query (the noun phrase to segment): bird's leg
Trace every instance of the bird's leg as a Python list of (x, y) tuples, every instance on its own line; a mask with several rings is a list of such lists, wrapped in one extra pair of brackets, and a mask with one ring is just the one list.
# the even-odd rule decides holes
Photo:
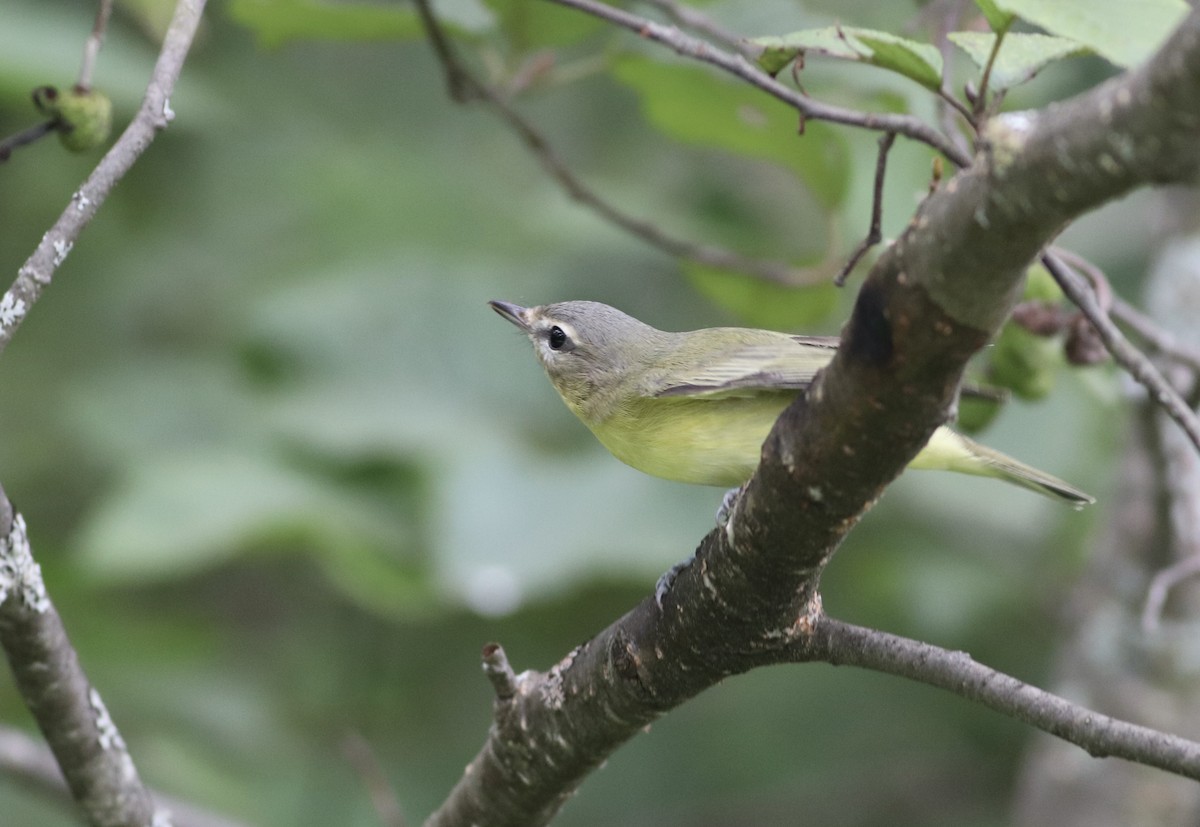
[[(678, 574), (692, 563), (696, 557), (695, 551), (691, 556), (673, 566), (657, 580), (654, 593), (656, 603), (661, 611), (663, 607), (663, 600)], [(742, 489), (740, 487), (731, 489), (724, 493), (721, 504), (716, 515), (717, 528), (724, 528), (731, 517), (736, 500)]]
[(717, 527), (722, 528), (727, 524), (732, 515), (733, 506), (742, 489), (742, 487), (728, 489), (723, 496), (721, 504), (716, 514), (716, 519)]

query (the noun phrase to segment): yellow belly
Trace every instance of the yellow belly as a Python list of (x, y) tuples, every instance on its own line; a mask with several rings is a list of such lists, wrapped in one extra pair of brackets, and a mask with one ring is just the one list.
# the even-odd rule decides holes
[(612, 454), (627, 464), (645, 473), (680, 482), (730, 487), (740, 485), (750, 478), (759, 463), (762, 444), (778, 416), (790, 401), (795, 393), (773, 393), (742, 397), (639, 400), (634, 406), (617, 412), (601, 423), (591, 426), (592, 431)]

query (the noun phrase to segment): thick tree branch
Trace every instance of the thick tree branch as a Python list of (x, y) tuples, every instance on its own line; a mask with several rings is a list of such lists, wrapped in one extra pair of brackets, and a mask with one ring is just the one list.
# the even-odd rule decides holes
[(201, 17), (206, 0), (180, 0), (167, 33), (140, 109), (130, 124), (71, 199), (70, 203), (18, 272), (16, 280), (0, 299), (0, 353), (5, 349), (23, 320), (68, 255), (75, 242), (115, 186), (152, 142), (156, 134), (167, 126), (174, 117), (169, 100)]
[(42, 582), (40, 566), (33, 560), (23, 518), (15, 512), (0, 488), (0, 641), (20, 692), (52, 750), (73, 796), (96, 827), (146, 827), (155, 816), (154, 804), (140, 780), (124, 742), (97, 691), (89, 683)]
[[(1195, 124), (1200, 121), (1200, 13), (1193, 12), (1153, 59), (1138, 70), (1043, 112), (1000, 116), (989, 124), (983, 149), (972, 164), (927, 198), (905, 232), (876, 262), (862, 289), (836, 357), (807, 393), (783, 413), (765, 444), (762, 465), (734, 504), (727, 524), (704, 538), (691, 565), (679, 572), (659, 609), (651, 597), (544, 674), (522, 672), (510, 700), (497, 699), (495, 721), (486, 743), (431, 824), (533, 825), (546, 823), (587, 773), (646, 723), (728, 675), (782, 659), (820, 639), (820, 574), (844, 537), (947, 416), (967, 360), (999, 329), (1019, 293), (1024, 271), (1068, 221), (1145, 183), (1190, 180), (1196, 172)], [(1182, 774), (1194, 773), (1193, 752), (1131, 727), (1077, 727), (1068, 708), (1050, 706), (1037, 721), (1051, 731), (1071, 734), (1097, 753), (1169, 757), (1155, 764)], [(695, 56), (717, 54), (659, 26), (585, 0), (555, 0), (594, 13)], [(730, 58), (729, 70), (762, 87), (762, 79), (743, 62)], [(940, 679), (914, 655), (910, 673), (932, 683)]]

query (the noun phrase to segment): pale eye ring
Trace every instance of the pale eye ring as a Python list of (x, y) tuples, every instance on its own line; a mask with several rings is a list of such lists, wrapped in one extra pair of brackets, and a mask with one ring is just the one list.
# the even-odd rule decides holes
[(555, 324), (549, 331), (547, 340), (551, 349), (557, 351), (561, 350), (568, 341), (568, 337), (564, 330)]

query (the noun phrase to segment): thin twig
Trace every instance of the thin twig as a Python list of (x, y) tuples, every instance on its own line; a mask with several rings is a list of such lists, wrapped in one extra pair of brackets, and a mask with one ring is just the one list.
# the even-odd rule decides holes
[(99, 0), (96, 16), (92, 31), (85, 42), (80, 71), (76, 86), (81, 91), (86, 91), (91, 89), (95, 62), (102, 46), (107, 25), (112, 9), (112, 0)]
[[(0, 726), (0, 774), (16, 781), (27, 789), (33, 789), (59, 800), (66, 804), (73, 804), (66, 784), (50, 750), (39, 740), (13, 727)], [(169, 813), (171, 825), (175, 827), (245, 827), (242, 823), (197, 807), (189, 802), (155, 792), (152, 794), (160, 812)]]
[(982, 73), (979, 88), (974, 101), (974, 114), (976, 118), (984, 114), (988, 107), (987, 97), (989, 90), (990, 78), (1004, 38), (1008, 30), (1007, 26), (1003, 29), (995, 33), (995, 39)]
[(1107, 349), (1117, 363), (1136, 381), (1144, 386), (1150, 395), (1183, 430), (1196, 448), (1200, 451), (1200, 420), (1175, 389), (1149, 359), (1131, 344), (1114, 322), (1102, 309), (1093, 290), (1086, 281), (1053, 252), (1048, 251), (1042, 254), (1042, 261), (1069, 299), (1076, 304), (1096, 330)]
[(1115, 297), (1112, 304), (1111, 315), (1115, 320), (1129, 328), (1150, 347), (1165, 356), (1184, 365), (1196, 373), (1200, 373), (1200, 350), (1185, 344), (1163, 329), (1144, 313), (1119, 297)]
[(874, 183), (872, 213), (869, 231), (862, 241), (858, 244), (844, 266), (834, 278), (835, 286), (842, 287), (855, 267), (868, 250), (881, 241), (882, 199), (886, 173), (887, 157), (896, 137), (895, 133), (887, 132), (880, 136), (878, 143), (878, 152)]
[(449, 95), (456, 103), (465, 103), (475, 98), (489, 99), (485, 85), (476, 79), (457, 58), (447, 36), (435, 16), (428, 0), (416, 0), (415, 5), (420, 19), (445, 75)]
[(1061, 258), (1074, 269), (1087, 278), (1095, 293), (1097, 304), (1101, 311), (1106, 314), (1111, 313), (1114, 298), (1114, 294), (1108, 278), (1099, 267), (1084, 257), (1067, 248), (1052, 247), (1051, 252)]
[(482, 667), (485, 674), (492, 685), (497, 698), (502, 701), (513, 697), (517, 691), (517, 678), (501, 645), (497, 643), (490, 643), (485, 645), (482, 651)]
[(1163, 609), (1171, 590), (1181, 583), (1189, 579), (1200, 576), (1200, 555), (1192, 554), (1157, 572), (1151, 581), (1147, 594), (1141, 617), (1141, 629), (1147, 633), (1153, 633), (1159, 629)]
[(937, 90), (938, 96), (953, 110), (959, 114), (974, 131), (977, 127), (976, 119), (970, 109), (964, 104), (944, 85)]
[(5, 349), (27, 314), (39, 298), (81, 234), (115, 186), (152, 142), (156, 134), (167, 126), (174, 116), (169, 100), (198, 25), (206, 0), (180, 0), (177, 6), (151, 77), (142, 105), (133, 120), (75, 194), (67, 207), (20, 269), (13, 284), (0, 298), (0, 353)]
[[(962, 29), (959, 20), (962, 10), (962, 3), (952, 3), (930, 3), (925, 5), (917, 19), (927, 19), (934, 32), (933, 40), (942, 56), (943, 66), (947, 67), (951, 66), (957, 49), (948, 38), (948, 33)], [(963, 113), (961, 104), (947, 89), (946, 77), (943, 77), (942, 87), (936, 99), (937, 109), (937, 119), (944, 134), (948, 136), (965, 156), (972, 152), (954, 115)], [(972, 118), (965, 118), (974, 136), (977, 130)], [(941, 162), (936, 155), (935, 161)]]
[(592, 0), (551, 0), (557, 3), (603, 19), (634, 32), (643, 37), (666, 45), (681, 55), (714, 65), (764, 91), (796, 109), (804, 119), (827, 121), (883, 132), (894, 132), (932, 147), (960, 167), (968, 165), (971, 157), (961, 150), (945, 135), (919, 118), (903, 115), (867, 113), (821, 103), (789, 88), (749, 62), (742, 55), (725, 52), (708, 42), (689, 36), (679, 30)]
[(1011, 400), (1012, 392), (1006, 388), (990, 385), (983, 385), (964, 383), (960, 389), (959, 394), (961, 398), (968, 398), (1000, 404), (1006, 404)]
[(32, 143), (57, 129), (57, 121), (50, 120), (30, 127), (0, 140), (0, 163), (7, 161), (15, 149)]
[(395, 791), (369, 742), (358, 731), (349, 731), (342, 740), (342, 751), (364, 783), (380, 823), (384, 827), (406, 827), (407, 823)]
[(542, 134), (493, 89), (474, 76), (459, 59), (426, 0), (416, 0), (415, 4), (443, 70), (450, 95), (457, 103), (480, 99), (493, 109), (521, 140), (542, 167), (572, 199), (589, 208), (607, 221), (672, 256), (715, 268), (734, 271), (767, 281), (792, 286), (817, 284), (829, 277), (825, 268), (799, 268), (783, 262), (750, 258), (720, 247), (696, 243), (672, 236), (648, 221), (631, 216), (601, 197), (580, 180)]
[(644, 0), (645, 3), (661, 10), (677, 24), (693, 31), (704, 35), (740, 53), (748, 59), (756, 59), (762, 50), (743, 37), (725, 28), (706, 15), (694, 8), (672, 0)]
[(1200, 781), (1200, 743), (1100, 714), (974, 661), (966, 652), (950, 651), (930, 644), (822, 617), (811, 641), (797, 646), (797, 661), (823, 660), (835, 665), (848, 664), (903, 677), (945, 689), (1077, 745), (1096, 757), (1119, 757)]

